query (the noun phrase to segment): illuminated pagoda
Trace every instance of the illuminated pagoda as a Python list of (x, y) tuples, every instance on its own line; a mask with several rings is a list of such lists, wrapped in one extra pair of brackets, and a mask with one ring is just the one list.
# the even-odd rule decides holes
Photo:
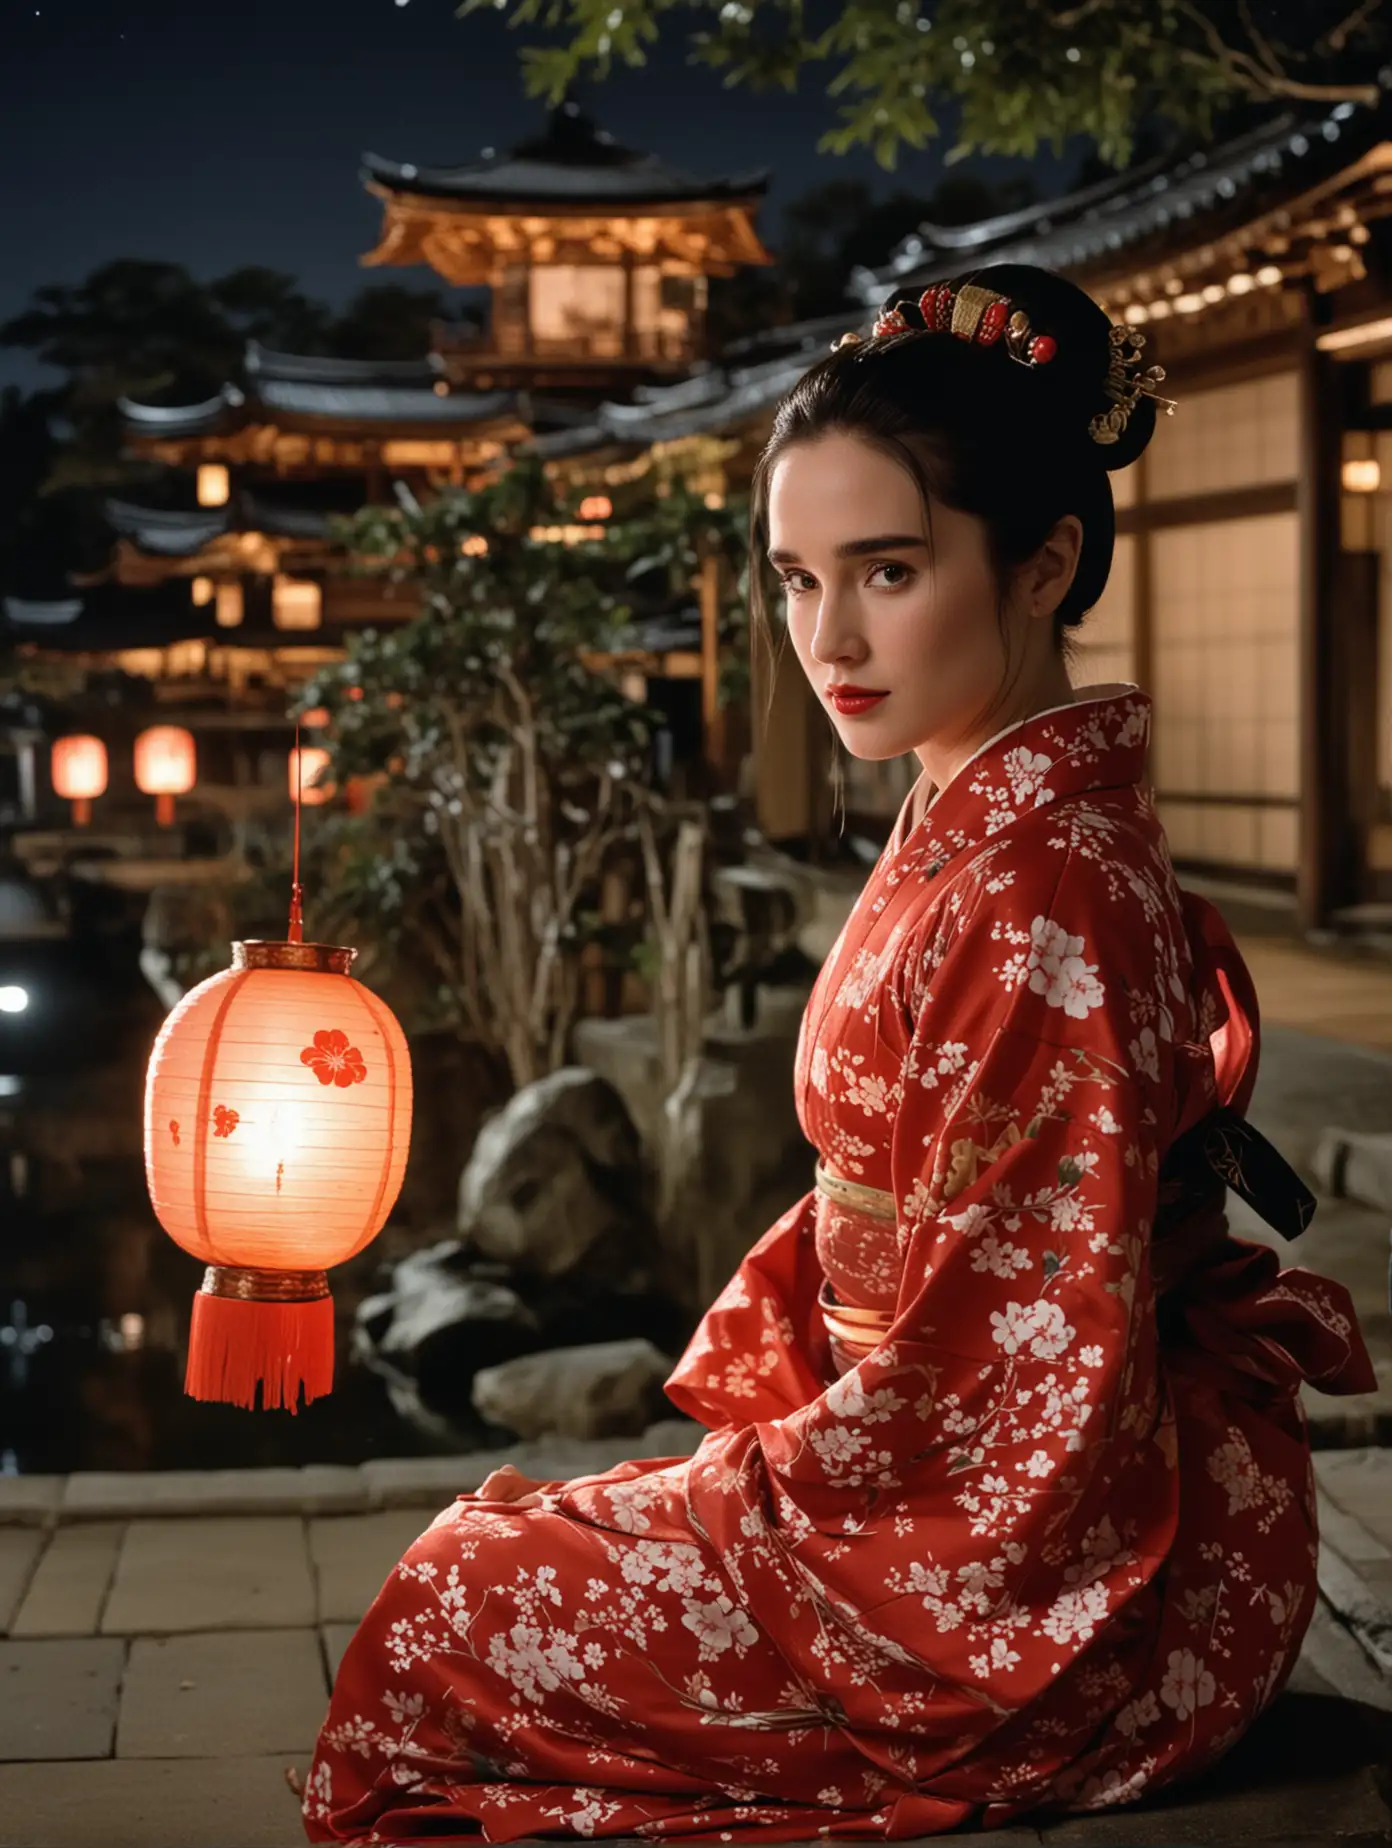
[[(333, 516), (474, 481), (532, 438), (588, 421), (600, 404), (682, 380), (705, 365), (707, 280), (770, 259), (753, 225), (768, 179), (762, 172), (704, 180), (619, 145), (568, 101), (552, 112), (544, 133), (509, 152), (454, 167), (419, 167), (367, 155), (361, 178), (383, 205), (382, 236), (365, 265), (429, 264), (449, 285), (488, 292), (488, 315), (476, 336), (437, 324), (432, 351), (407, 362), (329, 358), (248, 347), (239, 378), (200, 404), (121, 403), (128, 453), (165, 469), (156, 506), (121, 497), (106, 504), (113, 540), (108, 567), (52, 605), (7, 601), (3, 628), (32, 655), (59, 655), (92, 669), (116, 665), (154, 682), (162, 702), (189, 707), (191, 726), (220, 702), (258, 703), (283, 726), (287, 693), (340, 653), (353, 628), (408, 619), (416, 613), (410, 590), (352, 574), (331, 537)], [(114, 648), (91, 649), (104, 621)]]
[[(1304, 926), (1388, 924), (1392, 908), (1392, 109), (1341, 103), (1323, 113), (1284, 111), (1236, 138), (1158, 159), (1056, 199), (958, 229), (923, 224), (883, 268), (851, 278), (866, 318), (891, 290), (918, 289), (991, 263), (1032, 262), (1070, 274), (1116, 319), (1146, 335), (1145, 362), (1160, 362), (1179, 409), (1137, 465), (1113, 476), (1119, 535), (1111, 584), (1077, 636), (1076, 680), (1135, 680), (1153, 693), (1156, 713), (1152, 776), (1176, 860), (1188, 875), (1293, 906)], [(781, 396), (856, 315), (755, 334), (701, 377), (649, 395), (640, 418), (627, 402), (605, 404), (588, 426), (538, 437), (537, 450), (571, 469), (638, 467), (656, 451), (723, 452), (721, 485), (743, 486)], [(832, 837), (828, 727), (793, 672), (779, 674), (760, 774), (760, 810), (773, 837)], [(918, 764), (844, 764), (848, 826), (885, 832)]]
[(453, 383), (484, 390), (505, 386), (586, 394), (684, 374), (704, 359), (708, 278), (772, 261), (755, 231), (754, 216), (768, 183), (764, 172), (704, 180), (622, 147), (568, 100), (552, 113), (545, 133), (505, 154), (457, 167), (428, 167), (367, 156), (363, 181), (384, 207), (381, 241), (362, 261), (370, 265), (429, 264), (449, 285), (487, 287), (491, 293), (490, 327), (479, 339), (450, 341), (440, 354)]

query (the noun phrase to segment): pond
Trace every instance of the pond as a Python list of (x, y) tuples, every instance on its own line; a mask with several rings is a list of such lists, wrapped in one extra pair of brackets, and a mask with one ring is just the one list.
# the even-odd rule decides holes
[(383, 1381), (350, 1359), (351, 1311), (374, 1285), (371, 1255), (334, 1277), (338, 1349), (335, 1391), (295, 1415), (202, 1404), (183, 1395), (182, 1377), (191, 1304), (204, 1267), (173, 1244), (158, 1225), (146, 1194), (141, 1143), (144, 1065), (164, 1011), (138, 972), (138, 941), (124, 935), (116, 940), (22, 945), (0, 940), (0, 986), (27, 996), (23, 1014), (0, 1013), (0, 1474), (349, 1463), (379, 1456), (415, 1454), (439, 1447), (393, 1410)]

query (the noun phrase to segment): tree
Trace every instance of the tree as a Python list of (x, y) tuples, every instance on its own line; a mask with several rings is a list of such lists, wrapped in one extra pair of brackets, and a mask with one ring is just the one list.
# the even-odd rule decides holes
[[(1259, 13), (1247, 0), (850, 0), (836, 8), (810, 9), (798, 0), (695, 0), (690, 59), (722, 73), (726, 85), (793, 89), (807, 68), (823, 73), (839, 117), (820, 145), (835, 154), (863, 145), (891, 168), (901, 147), (920, 148), (939, 135), (945, 114), (958, 122), (953, 157), (972, 152), (1023, 155), (1087, 134), (1108, 163), (1125, 166), (1138, 128), (1154, 116), (1189, 134), (1209, 134), (1220, 115), (1244, 104), (1376, 102), (1372, 73), (1389, 48), (1384, 0), (1266, 0)], [(606, 76), (615, 65), (642, 66), (675, 0), (463, 0), (460, 13), (503, 6), (514, 26), (540, 26), (564, 42), (529, 46), (522, 54), (527, 91), (557, 104), (577, 78)]]
[(573, 516), (538, 464), (522, 462), (478, 490), (446, 492), (425, 506), (363, 509), (342, 533), (361, 565), (415, 590), (421, 614), (399, 630), (364, 632), (351, 641), (347, 660), (307, 688), (303, 703), (329, 709), (335, 776), (385, 776), (374, 803), (374, 825), (394, 842), (387, 865), (413, 908), (411, 924), (463, 1026), (485, 1047), (501, 1051), (519, 1087), (564, 1063), (579, 996), (580, 954), (609, 850), (633, 833), (635, 802), (650, 743), (651, 719), (586, 658), (606, 653), (628, 619), (615, 579), (591, 547), (554, 536)]

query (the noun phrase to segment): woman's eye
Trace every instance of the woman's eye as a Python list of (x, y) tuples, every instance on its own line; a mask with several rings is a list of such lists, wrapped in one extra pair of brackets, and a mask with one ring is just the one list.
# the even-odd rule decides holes
[(872, 580), (884, 573), (896, 574), (877, 587), (891, 589), (901, 588), (912, 579), (913, 575), (911, 568), (899, 561), (886, 561), (873, 565), (870, 569), (870, 578)]
[(807, 573), (790, 571), (782, 575), (780, 581), (786, 594), (794, 596), (803, 594), (809, 588), (810, 580)]

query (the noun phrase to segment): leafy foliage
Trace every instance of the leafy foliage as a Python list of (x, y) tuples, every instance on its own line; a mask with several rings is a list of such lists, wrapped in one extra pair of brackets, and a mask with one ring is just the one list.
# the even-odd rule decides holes
[[(376, 791), (368, 812), (355, 818), (317, 814), (316, 916), (371, 943), (386, 979), (423, 987), (422, 967), (430, 967), (432, 992), (412, 1013), (450, 1024), (503, 1055), (519, 1086), (562, 1062), (578, 1004), (583, 954), (593, 944), (637, 966), (646, 948), (660, 965), (661, 857), (682, 830), (652, 786), (652, 746), (658, 715), (623, 695), (604, 658), (631, 645), (634, 623), (691, 603), (693, 581), (704, 559), (722, 560), (722, 615), (736, 656), (742, 507), (707, 506), (704, 493), (672, 474), (644, 485), (595, 538), (575, 538), (577, 511), (591, 490), (581, 483), (563, 489), (535, 462), (526, 460), (477, 489), (446, 492), (425, 506), (370, 507), (342, 526), (342, 536), (361, 569), (388, 578), (416, 601), (420, 613), (397, 629), (365, 631), (350, 642), (348, 657), (304, 689), (300, 709), (327, 708), (334, 781), (365, 777)], [(645, 869), (632, 881), (626, 919), (614, 920), (601, 902), (602, 880), (623, 863)]]
[(446, 493), (427, 505), (364, 509), (342, 532), (360, 565), (410, 589), (421, 613), (399, 629), (366, 631), (352, 641), (347, 659), (306, 689), (304, 704), (329, 709), (335, 777), (366, 776), (380, 780), (372, 811), (361, 829), (374, 851), (346, 854), (342, 869), (361, 906), (375, 899), (434, 960), (443, 1007), (484, 1044), (502, 1051), (519, 1086), (561, 1062), (577, 1004), (580, 954), (606, 854), (631, 828), (636, 789), (648, 759), (653, 719), (587, 659), (610, 650), (628, 617), (621, 577), (591, 546), (545, 537), (573, 515), (539, 465), (524, 462), (477, 490)]
[[(944, 116), (957, 122), (953, 157), (972, 152), (1027, 156), (1085, 133), (1109, 163), (1125, 165), (1139, 125), (1156, 116), (1189, 133), (1209, 133), (1219, 113), (1247, 103), (1375, 101), (1371, 74), (1387, 51), (1387, 19), (1381, 0), (1269, 0), (1258, 10), (1243, 0), (852, 0), (832, 8), (791, 0), (696, 0), (690, 58), (721, 73), (727, 86), (794, 89), (809, 66), (823, 76), (838, 117), (820, 145), (832, 153), (866, 146), (889, 168), (902, 147), (921, 148), (941, 134)], [(557, 103), (576, 79), (643, 64), (679, 0), (511, 0), (510, 23), (560, 36), (560, 44), (529, 45), (522, 54), (528, 91)], [(506, 0), (462, 0), (461, 14), (506, 4)]]

